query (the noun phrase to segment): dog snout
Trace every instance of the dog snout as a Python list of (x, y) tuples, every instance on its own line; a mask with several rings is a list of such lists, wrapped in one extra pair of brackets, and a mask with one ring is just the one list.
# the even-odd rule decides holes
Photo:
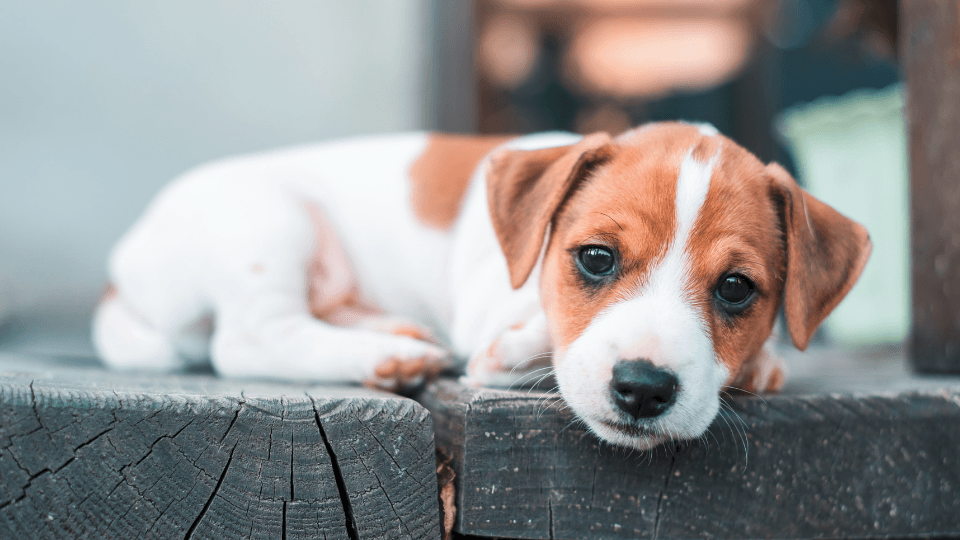
[(655, 365), (645, 358), (635, 360), (622, 360), (615, 364), (611, 381), (611, 391), (614, 402), (619, 409), (636, 419), (656, 417), (664, 413), (673, 403), (679, 382), (676, 375)]

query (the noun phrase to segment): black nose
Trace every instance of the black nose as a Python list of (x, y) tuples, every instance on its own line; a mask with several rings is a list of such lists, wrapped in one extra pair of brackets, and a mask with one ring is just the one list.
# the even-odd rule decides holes
[(613, 400), (620, 409), (635, 419), (656, 417), (664, 413), (673, 404), (678, 384), (678, 378), (670, 372), (655, 366), (648, 360), (621, 360), (614, 366), (611, 387)]

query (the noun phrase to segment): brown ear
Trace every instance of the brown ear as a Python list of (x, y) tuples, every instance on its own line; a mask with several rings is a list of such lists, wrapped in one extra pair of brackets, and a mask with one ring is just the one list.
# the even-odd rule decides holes
[(492, 223), (507, 262), (512, 286), (516, 289), (525, 283), (537, 261), (545, 238), (547, 227), (556, 212), (578, 181), (586, 175), (592, 167), (609, 158), (611, 151), (608, 145), (610, 138), (606, 133), (595, 133), (584, 137), (575, 145), (535, 150), (506, 150), (493, 157), (487, 172), (487, 197)]
[(787, 324), (794, 346), (803, 351), (817, 327), (848, 293), (859, 277), (869, 257), (871, 244), (867, 231), (863, 226), (847, 218), (801, 189), (787, 171), (773, 162), (765, 168), (770, 177), (774, 200), (779, 204), (784, 225), (787, 255), (787, 271), (784, 298), (784, 307)]

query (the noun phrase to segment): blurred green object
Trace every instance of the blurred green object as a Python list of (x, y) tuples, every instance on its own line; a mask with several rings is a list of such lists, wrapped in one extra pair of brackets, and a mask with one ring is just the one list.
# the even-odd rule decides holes
[(873, 244), (872, 255), (858, 284), (825, 322), (828, 340), (848, 345), (903, 342), (909, 329), (909, 262), (908, 167), (902, 89), (899, 84), (881, 90), (859, 90), (837, 98), (825, 98), (789, 109), (782, 113), (777, 125), (795, 159), (800, 182), (811, 194), (868, 228)]

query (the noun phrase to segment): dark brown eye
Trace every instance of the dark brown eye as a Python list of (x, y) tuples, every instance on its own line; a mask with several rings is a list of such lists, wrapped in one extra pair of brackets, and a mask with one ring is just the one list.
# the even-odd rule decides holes
[(615, 264), (615, 258), (613, 253), (610, 249), (600, 246), (584, 246), (579, 250), (577, 258), (581, 271), (592, 277), (601, 277), (609, 275), (613, 272)]
[(754, 285), (749, 279), (742, 275), (738, 274), (730, 274), (721, 279), (716, 289), (715, 294), (718, 299), (732, 306), (739, 306), (743, 304), (752, 297), (755, 289)]

